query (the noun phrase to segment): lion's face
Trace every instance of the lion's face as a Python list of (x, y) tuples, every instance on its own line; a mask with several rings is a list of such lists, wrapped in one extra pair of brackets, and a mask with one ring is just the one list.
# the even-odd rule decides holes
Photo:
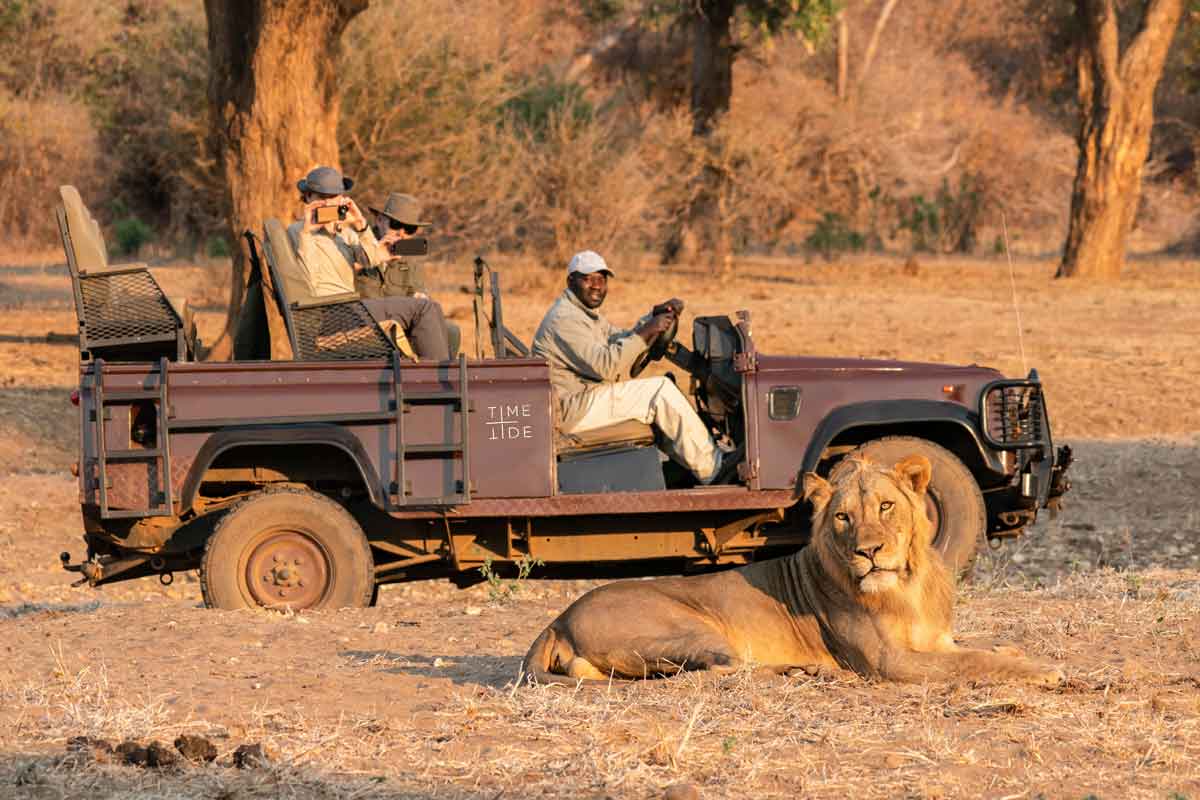
[(929, 544), (929, 522), (925, 514), (925, 491), (931, 476), (930, 462), (922, 456), (910, 456), (889, 470), (865, 459), (849, 458), (837, 464), (827, 481), (810, 472), (804, 478), (805, 497), (813, 503), (814, 543), (834, 563), (845, 569), (851, 583), (864, 593), (886, 592), (899, 587)]

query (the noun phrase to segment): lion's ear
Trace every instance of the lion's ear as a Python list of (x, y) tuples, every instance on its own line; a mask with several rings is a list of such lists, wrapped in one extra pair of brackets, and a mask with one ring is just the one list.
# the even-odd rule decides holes
[(832, 496), (833, 490), (831, 484), (823, 478), (813, 472), (806, 472), (803, 476), (803, 498), (811, 503), (815, 514), (821, 512), (827, 504)]
[(903, 459), (895, 465), (894, 470), (902, 485), (909, 487), (918, 494), (924, 493), (930, 482), (932, 469), (930, 461), (924, 456), (918, 454), (914, 454)]

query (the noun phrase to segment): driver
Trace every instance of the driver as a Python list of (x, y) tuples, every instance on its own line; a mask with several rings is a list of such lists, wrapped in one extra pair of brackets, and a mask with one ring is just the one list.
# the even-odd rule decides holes
[(631, 366), (655, 339), (669, 330), (684, 307), (680, 299), (671, 299), (656, 307), (631, 330), (618, 330), (597, 312), (607, 296), (609, 278), (614, 275), (603, 258), (593, 251), (582, 251), (572, 256), (567, 269), (567, 287), (542, 319), (533, 341), (533, 354), (548, 359), (558, 408), (559, 428), (564, 433), (579, 433), (633, 420), (653, 425), (661, 433), (668, 455), (690, 470), (701, 483), (712, 483), (722, 473), (722, 452), (688, 401), (669, 377), (657, 377), (626, 380)]

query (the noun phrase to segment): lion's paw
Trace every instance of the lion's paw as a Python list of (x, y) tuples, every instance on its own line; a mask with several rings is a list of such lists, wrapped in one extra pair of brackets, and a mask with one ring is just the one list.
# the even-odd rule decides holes
[(1030, 675), (1030, 681), (1036, 685), (1049, 688), (1055, 688), (1064, 684), (1066, 680), (1065, 673), (1061, 666), (1053, 665), (1038, 665), (1038, 669)]
[(1014, 645), (1003, 643), (996, 643), (991, 646), (992, 651), (998, 654), (1016, 657), (1022, 657), (1025, 655), (1022, 649)]

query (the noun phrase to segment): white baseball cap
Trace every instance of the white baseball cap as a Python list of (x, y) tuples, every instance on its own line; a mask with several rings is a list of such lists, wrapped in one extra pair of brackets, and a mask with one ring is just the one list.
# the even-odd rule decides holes
[(575, 273), (586, 275), (598, 272), (606, 272), (610, 277), (614, 274), (605, 261), (597, 252), (586, 250), (577, 253), (572, 257), (568, 265), (568, 275)]

